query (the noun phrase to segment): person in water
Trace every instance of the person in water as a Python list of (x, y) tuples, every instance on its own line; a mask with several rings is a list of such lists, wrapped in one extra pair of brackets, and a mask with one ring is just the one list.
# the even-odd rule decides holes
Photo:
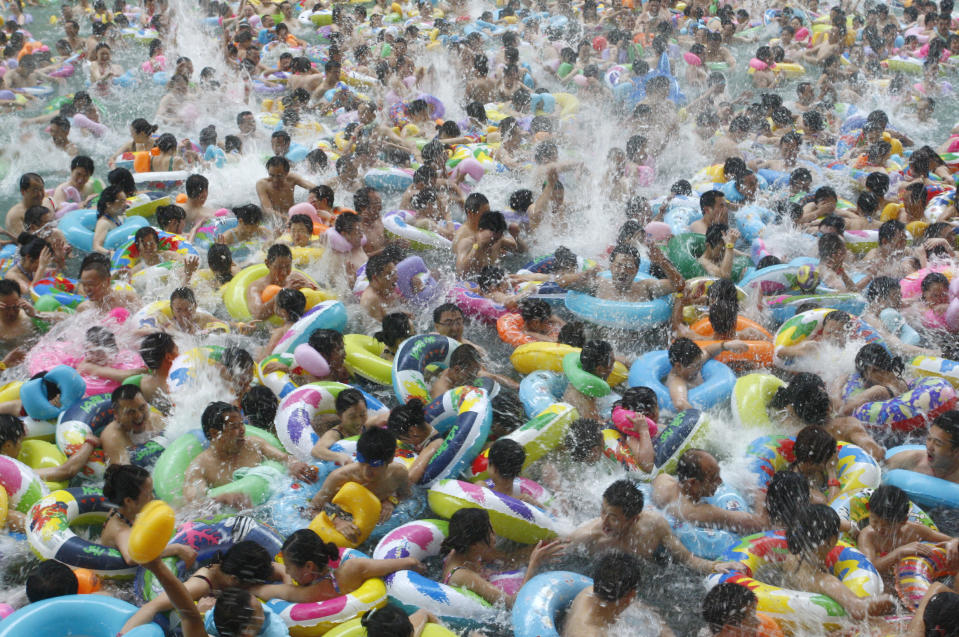
[(738, 566), (736, 562), (716, 562), (699, 558), (688, 551), (673, 534), (668, 522), (657, 512), (644, 508), (645, 500), (643, 494), (633, 482), (623, 479), (613, 482), (603, 493), (600, 517), (588, 521), (581, 525), (566, 538), (573, 544), (582, 545), (591, 553), (607, 550), (621, 550), (629, 554), (650, 560), (661, 546), (678, 561), (701, 573), (729, 570)]
[[(188, 501), (199, 501), (206, 498), (207, 489), (224, 485), (232, 481), (237, 470), (257, 466), (267, 458), (285, 464), (290, 475), (297, 479), (312, 482), (317, 480), (317, 470), (268, 444), (264, 439), (254, 436), (246, 437), (241, 414), (237, 408), (227, 403), (216, 401), (208, 405), (202, 414), (201, 425), (204, 434), (210, 442), (210, 446), (196, 457), (187, 468), (182, 495)], [(222, 493), (211, 499), (224, 505), (239, 509), (251, 507), (250, 495), (240, 492)]]
[(931, 476), (955, 483), (959, 483), (959, 411), (951, 410), (940, 415), (931, 424), (925, 438), (925, 449), (902, 451), (888, 458), (885, 463), (886, 470), (903, 469)]

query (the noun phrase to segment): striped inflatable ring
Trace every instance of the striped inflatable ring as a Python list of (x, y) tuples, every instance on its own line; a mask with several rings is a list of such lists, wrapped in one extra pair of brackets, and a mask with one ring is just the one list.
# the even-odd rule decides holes
[[(197, 249), (182, 236), (159, 230), (157, 232), (159, 239), (157, 246), (157, 251), (165, 251), (198, 256)], [(111, 269), (118, 270), (132, 268), (139, 262), (139, 252), (134, 239), (130, 241), (115, 250), (111, 260)]]
[(900, 599), (913, 613), (918, 607), (932, 583), (938, 579), (956, 575), (958, 570), (954, 567), (950, 567), (946, 551), (942, 546), (930, 545), (932, 553), (930, 557), (913, 555), (901, 559), (896, 568), (895, 588)]
[[(849, 493), (868, 488), (874, 488), (880, 485), (881, 470), (876, 460), (861, 448), (855, 445), (840, 441), (837, 445), (837, 478), (841, 486), (841, 493)], [(763, 436), (753, 441), (747, 449), (746, 454), (749, 459), (749, 469), (757, 478), (759, 487), (764, 489), (775, 473), (788, 467), (795, 459), (794, 451), (795, 437), (777, 436)]]
[[(323, 601), (306, 603), (292, 603), (278, 599), (269, 600), (264, 604), (283, 621), (292, 633), (300, 637), (312, 637), (326, 634), (337, 625), (355, 618), (371, 609), (383, 607), (387, 602), (387, 589), (382, 579), (372, 578), (367, 580), (353, 592)], [(353, 558), (367, 558), (368, 556), (354, 549), (341, 549), (339, 565)], [(338, 565), (330, 564), (332, 570)]]
[(465, 508), (480, 508), (488, 511), (493, 529), (496, 534), (506, 539), (529, 544), (556, 537), (559, 533), (560, 527), (559, 521), (543, 510), (507, 495), (496, 492), (482, 485), (458, 480), (441, 480), (430, 489), (428, 496), (430, 508), (439, 515), (449, 519), (455, 512)]
[[(729, 573), (713, 574), (707, 577), (706, 586), (711, 588), (721, 583), (730, 582), (744, 586), (752, 590), (758, 598), (758, 610), (772, 616), (812, 630), (839, 630), (839, 619), (846, 616), (843, 607), (833, 599), (824, 595), (795, 590), (785, 589), (767, 584), (753, 577), (763, 566), (782, 560), (788, 551), (784, 534), (778, 531), (771, 531), (745, 537), (739, 544), (729, 549), (723, 556), (723, 560), (741, 562), (744, 566), (743, 570)], [(842, 583), (860, 598), (880, 594), (883, 589), (882, 580), (875, 568), (860, 551), (840, 541), (826, 557), (826, 565)]]
[[(346, 389), (359, 389), (346, 384), (334, 382), (317, 382), (301, 386), (283, 398), (279, 406), (275, 420), (277, 436), (287, 452), (304, 462), (316, 462), (311, 453), (319, 438), (312, 426), (312, 419), (318, 414), (335, 413), (335, 401), (340, 392)], [(363, 393), (368, 411), (388, 413), (388, 409), (377, 399), (364, 391), (359, 390)]]
[(71, 530), (71, 524), (102, 524), (114, 508), (99, 489), (87, 488), (70, 488), (52, 492), (35, 503), (28, 513), (29, 524), (26, 533), (31, 548), (43, 559), (55, 559), (69, 566), (93, 570), (100, 576), (110, 578), (133, 578), (137, 568), (129, 566), (116, 548), (111, 548), (82, 539)]
[[(421, 608), (443, 620), (471, 620), (477, 623), (492, 621), (496, 615), (496, 611), (487, 601), (470, 591), (438, 582), (409, 569), (392, 573), (384, 578), (390, 599), (400, 605), (408, 613)], [(411, 522), (400, 527), (385, 536), (376, 547), (373, 553), (373, 559), (391, 559), (411, 557), (421, 560), (440, 554), (440, 547), (448, 532), (448, 523), (444, 520), (426, 519)]]

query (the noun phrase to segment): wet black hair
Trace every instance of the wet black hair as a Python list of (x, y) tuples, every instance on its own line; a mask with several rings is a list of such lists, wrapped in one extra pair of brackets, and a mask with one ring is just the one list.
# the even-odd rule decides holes
[(640, 585), (642, 569), (638, 558), (631, 554), (620, 551), (612, 551), (602, 554), (593, 569), (593, 593), (601, 603), (609, 603), (617, 601), (636, 591)]
[(284, 542), (281, 549), (284, 562), (299, 567), (305, 566), (307, 562), (311, 561), (317, 566), (322, 568), (339, 559), (339, 551), (335, 544), (323, 541), (312, 529), (304, 528), (293, 532)]
[(651, 388), (643, 386), (636, 386), (628, 388), (624, 391), (621, 398), (615, 404), (625, 409), (645, 415), (649, 417), (659, 409), (657, 394)]
[(489, 465), (496, 468), (497, 472), (506, 480), (518, 478), (526, 460), (526, 452), (518, 442), (509, 438), (500, 438), (489, 447)]
[(343, 335), (338, 331), (327, 329), (317, 329), (312, 332), (308, 338), (308, 344), (325, 358), (329, 359), (335, 350), (344, 348)]
[(163, 362), (164, 357), (176, 348), (176, 343), (170, 335), (165, 332), (153, 332), (155, 333), (145, 335), (140, 343), (140, 357), (149, 370), (156, 371)]
[(891, 355), (880, 343), (870, 343), (863, 346), (856, 355), (855, 362), (855, 366), (858, 373), (862, 376), (864, 376), (869, 367), (874, 367), (882, 371), (887, 371), (892, 372), (898, 375), (902, 373), (904, 369), (904, 363), (900, 357)]
[(594, 339), (586, 342), (583, 347), (580, 353), (580, 363), (583, 370), (594, 375), (598, 366), (608, 364), (614, 355), (612, 346), (605, 340)]
[(204, 435), (208, 439), (212, 438), (212, 434), (222, 431), (226, 423), (226, 418), (227, 414), (235, 412), (239, 413), (239, 409), (232, 404), (221, 401), (213, 401), (207, 405), (201, 417), (201, 428)]
[(644, 498), (643, 494), (633, 481), (625, 479), (621, 479), (612, 483), (604, 490), (602, 498), (609, 506), (619, 507), (627, 518), (633, 518), (637, 516), (642, 512), (644, 505)]
[(814, 464), (821, 464), (827, 461), (836, 453), (837, 445), (835, 438), (823, 427), (810, 425), (799, 431), (795, 440), (794, 449), (795, 463), (808, 462)]
[(414, 630), (412, 622), (402, 609), (389, 602), (386, 606), (372, 609), (363, 614), (360, 622), (368, 637), (412, 637)]
[(127, 498), (136, 501), (140, 496), (141, 489), (146, 480), (150, 477), (150, 473), (145, 469), (132, 465), (115, 464), (107, 467), (104, 477), (103, 493), (107, 500), (118, 506), (122, 506)]
[(838, 538), (840, 527), (840, 519), (836, 511), (827, 505), (821, 504), (811, 504), (798, 512), (793, 522), (786, 530), (787, 547), (790, 553), (798, 555), (803, 555), (807, 552), (815, 549), (826, 540)]
[(374, 334), (375, 339), (385, 344), (393, 350), (404, 340), (416, 333), (409, 315), (403, 312), (394, 312), (385, 315), (381, 322), (381, 330)]
[(25, 586), (25, 590), (28, 601), (32, 604), (47, 599), (63, 596), (77, 594), (79, 589), (79, 582), (75, 573), (70, 567), (56, 560), (51, 559), (40, 563), (28, 574)]
[(594, 419), (580, 418), (570, 424), (564, 438), (564, 448), (570, 459), (577, 462), (583, 462), (590, 459), (596, 450), (603, 447), (602, 425)]
[(724, 582), (711, 589), (704, 598), (702, 604), (702, 616), (712, 635), (719, 634), (726, 625), (739, 626), (749, 617), (750, 611), (755, 609), (757, 602), (756, 594), (748, 588), (732, 582)]
[(0, 446), (8, 442), (15, 442), (25, 435), (25, 426), (22, 420), (18, 417), (8, 414), (0, 414)]
[(900, 488), (892, 485), (880, 485), (870, 496), (868, 502), (868, 508), (870, 516), (876, 516), (884, 520), (901, 524), (907, 522), (910, 506), (909, 496)]
[(579, 321), (570, 321), (561, 328), (557, 336), (557, 343), (582, 348), (585, 344), (586, 340), (585, 325)]
[(687, 367), (691, 365), (701, 357), (703, 353), (702, 349), (693, 341), (688, 338), (682, 337), (675, 340), (670, 346), (668, 350), (668, 359), (671, 365), (678, 365), (682, 367)]
[(374, 462), (378, 461), (386, 463), (391, 462), (394, 456), (396, 448), (396, 438), (391, 432), (385, 429), (377, 427), (373, 427), (364, 431), (360, 436), (357, 442), (357, 453), (362, 455), (368, 461)]
[(293, 322), (299, 320), (306, 311), (306, 297), (300, 290), (284, 288), (277, 293), (277, 307), (286, 311)]
[(456, 511), (451, 517), (449, 523), (449, 531), (441, 546), (441, 553), (449, 553), (453, 551), (464, 554), (473, 545), (480, 542), (487, 543), (492, 529), (488, 512), (484, 509), (472, 508), (466, 508)]
[(279, 402), (276, 396), (268, 387), (261, 385), (255, 385), (242, 395), (240, 402), (242, 414), (248, 424), (273, 433), (275, 431), (274, 422)]
[(798, 472), (792, 471), (777, 471), (770, 480), (767, 486), (765, 505), (770, 521), (775, 524), (780, 524), (787, 527), (791, 524), (798, 512), (810, 502), (810, 489), (808, 480)]

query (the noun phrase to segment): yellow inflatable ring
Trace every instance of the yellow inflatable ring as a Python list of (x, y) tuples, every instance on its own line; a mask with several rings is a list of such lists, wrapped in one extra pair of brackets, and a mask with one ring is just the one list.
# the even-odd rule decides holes
[(146, 505), (137, 516), (131, 529), (129, 537), (129, 553), (131, 558), (138, 563), (145, 563), (154, 560), (163, 552), (174, 532), (175, 522), (175, 516), (172, 508), (162, 500), (153, 500)]
[[(246, 267), (221, 288), (221, 291), (225, 306), (232, 317), (237, 320), (244, 321), (253, 320), (247, 304), (246, 295), (248, 287), (258, 280), (268, 275), (270, 269), (264, 264), (257, 264)], [(306, 288), (300, 290), (307, 298), (307, 310), (321, 301), (335, 299), (334, 295), (321, 290), (314, 290)], [(293, 272), (303, 275), (314, 285), (319, 285), (303, 272), (294, 268)], [(269, 319), (271, 323), (278, 325), (282, 323), (279, 317), (274, 316)]]
[(360, 531), (360, 538), (355, 542), (348, 539), (335, 529), (333, 519), (324, 511), (315, 517), (308, 527), (316, 533), (326, 542), (332, 542), (341, 548), (354, 548), (366, 540), (372, 532), (378, 521), (382, 506), (380, 500), (366, 488), (355, 482), (346, 482), (332, 499), (332, 503), (352, 515), (353, 522)]
[(346, 353), (345, 365), (351, 375), (362, 377), (382, 385), (392, 386), (392, 362), (381, 357), (381, 355), (385, 349), (385, 345), (371, 336), (360, 334), (348, 334), (343, 336)]
[[(562, 373), (562, 360), (567, 354), (580, 351), (582, 349), (563, 344), (547, 342), (532, 342), (517, 347), (511, 355), (510, 360), (514, 368), (521, 374), (525, 375), (537, 370), (544, 370)], [(625, 382), (628, 376), (628, 369), (621, 363), (617, 361), (607, 381), (610, 386), (615, 386)]]

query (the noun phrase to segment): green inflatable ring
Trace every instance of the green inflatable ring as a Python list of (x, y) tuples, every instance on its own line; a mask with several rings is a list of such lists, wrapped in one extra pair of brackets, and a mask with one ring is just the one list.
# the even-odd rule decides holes
[[(697, 259), (705, 252), (705, 235), (697, 233), (682, 233), (669, 239), (665, 252), (666, 256), (682, 275), (687, 279), (707, 276), (706, 272)], [(752, 266), (751, 260), (746, 256), (734, 256), (732, 277), (734, 281), (740, 280), (748, 268)]]
[(587, 396), (596, 398), (605, 396), (611, 393), (611, 389), (609, 385), (606, 381), (591, 373), (584, 371), (581, 364), (579, 352), (572, 352), (564, 356), (562, 363), (563, 371), (570, 383), (581, 393)]
[[(172, 503), (182, 497), (182, 491), (187, 470), (194, 458), (203, 451), (204, 445), (197, 436), (188, 433), (179, 437), (164, 450), (153, 469), (154, 490), (158, 498)], [(247, 494), (255, 506), (264, 503), (272, 494), (269, 482), (265, 478), (255, 475), (249, 475), (224, 485), (210, 489), (207, 494), (212, 497), (225, 493), (241, 492)], [(273, 434), (253, 426), (245, 426), (245, 435), (259, 437), (275, 448), (283, 450), (282, 444)], [(260, 464), (272, 466), (285, 473), (285, 467), (276, 461), (267, 460)]]

